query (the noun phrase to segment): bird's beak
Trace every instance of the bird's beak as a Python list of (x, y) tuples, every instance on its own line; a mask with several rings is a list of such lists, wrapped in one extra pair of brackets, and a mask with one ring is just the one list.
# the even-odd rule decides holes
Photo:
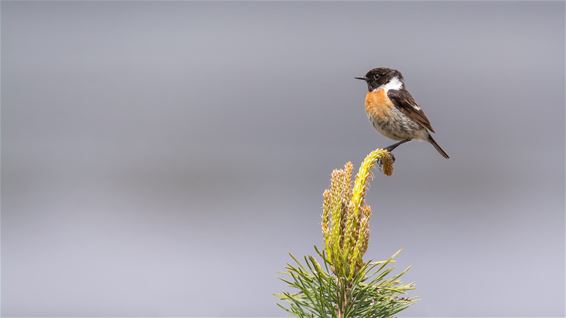
[(365, 77), (355, 77), (355, 79), (367, 81), (368, 79)]

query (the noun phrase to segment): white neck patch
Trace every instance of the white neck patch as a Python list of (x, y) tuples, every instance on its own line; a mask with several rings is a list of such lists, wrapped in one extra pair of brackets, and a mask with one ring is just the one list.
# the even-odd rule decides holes
[(383, 88), (385, 91), (386, 92), (390, 90), (398, 90), (402, 88), (403, 87), (403, 83), (400, 81), (398, 77), (393, 77), (389, 82), (379, 87), (375, 90)]

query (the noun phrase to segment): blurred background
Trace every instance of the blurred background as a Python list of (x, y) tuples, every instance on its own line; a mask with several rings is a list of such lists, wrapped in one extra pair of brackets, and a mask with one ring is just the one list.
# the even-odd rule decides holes
[(405, 75), (407, 87), (425, 110), (437, 132), (435, 138), (453, 157), (446, 161), (427, 143), (412, 142), (396, 149), (396, 169), (392, 178), (377, 174), (366, 198), (374, 211), (368, 258), (382, 259), (403, 247), (398, 266), (414, 265), (405, 279), (418, 283), (414, 294), (422, 299), (402, 315), (407, 316), (564, 316), (564, 152), (564, 2), (292, 2), (1, 2), (2, 201), (1, 228), (1, 292), (2, 316), (284, 316), (273, 295), (285, 287), (277, 278), (289, 258), (287, 253), (313, 254), (313, 244), (322, 244), (319, 223), (322, 190), (328, 185), (330, 171), (351, 159), (356, 166), (371, 149), (392, 143), (374, 131), (362, 108), (367, 86), (353, 78), (381, 65), (398, 69)]

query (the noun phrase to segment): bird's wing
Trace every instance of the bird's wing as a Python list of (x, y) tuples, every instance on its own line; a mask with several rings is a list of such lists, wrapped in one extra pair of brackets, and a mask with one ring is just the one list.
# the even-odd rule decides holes
[(414, 99), (406, 89), (403, 88), (398, 90), (389, 90), (387, 93), (389, 98), (397, 108), (401, 111), (407, 116), (414, 121), (420, 124), (429, 130), (435, 132), (425, 114), (417, 103)]

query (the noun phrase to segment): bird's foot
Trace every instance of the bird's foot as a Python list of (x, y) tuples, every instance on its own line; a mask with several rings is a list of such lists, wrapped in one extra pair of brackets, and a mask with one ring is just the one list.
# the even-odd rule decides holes
[(394, 163), (396, 159), (392, 152), (389, 152), (389, 153), (391, 157), (392, 162)]

